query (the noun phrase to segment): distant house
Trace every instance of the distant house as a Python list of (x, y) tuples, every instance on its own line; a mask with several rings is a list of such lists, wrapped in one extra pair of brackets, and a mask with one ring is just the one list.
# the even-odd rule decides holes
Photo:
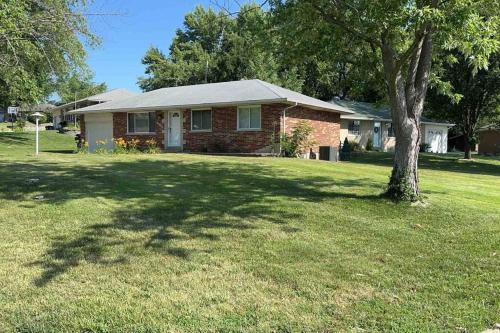
[(479, 154), (490, 155), (500, 155), (500, 125), (489, 125), (483, 127), (478, 130), (479, 136), (479, 145), (478, 150)]
[[(16, 118), (20, 118), (24, 119), (30, 114), (36, 112), (50, 112), (51, 109), (54, 108), (54, 105), (46, 103), (42, 104), (34, 105), (31, 105), (19, 107), (17, 113), (12, 119), (16, 120)], [(11, 115), (9, 115), (6, 109), (1, 109), (0, 107), (0, 122), (4, 122), (11, 121)]]
[(122, 138), (126, 140), (137, 139), (142, 146), (147, 140), (154, 139), (162, 149), (170, 151), (249, 153), (271, 153), (279, 151), (280, 134), (291, 132), (299, 120), (307, 120), (313, 127), (312, 135), (317, 144), (311, 149), (318, 154), (320, 146), (338, 147), (340, 142), (340, 115), (353, 113), (343, 107), (331, 104), (260, 80), (243, 80), (238, 81), (164, 88), (122, 99), (86, 107), (69, 112), (70, 115), (80, 115), (81, 130), (92, 152), (98, 147), (97, 141), (105, 142), (108, 148), (113, 148), (113, 139)]
[[(384, 151), (390, 151), (394, 150), (396, 141), (392, 125), (391, 112), (389, 108), (378, 106), (374, 104), (368, 103), (335, 100), (330, 103), (341, 106), (354, 112), (351, 114), (341, 115), (341, 136), (342, 143), (346, 138), (352, 142), (358, 142), (362, 147), (366, 147), (368, 140), (372, 141), (374, 149)], [(446, 123), (435, 122), (429, 119), (422, 118), (421, 129), (422, 137), (420, 142), (428, 144), (431, 152), (438, 153), (447, 153), (447, 141), (448, 129), (454, 125)]]
[(77, 120), (77, 115), (67, 113), (70, 111), (98, 104), (117, 100), (126, 98), (137, 95), (137, 94), (123, 88), (119, 88), (106, 92), (83, 98), (76, 101), (57, 106), (51, 110), (53, 117), (53, 124), (55, 128), (58, 128), (60, 123), (63, 121), (76, 124)]

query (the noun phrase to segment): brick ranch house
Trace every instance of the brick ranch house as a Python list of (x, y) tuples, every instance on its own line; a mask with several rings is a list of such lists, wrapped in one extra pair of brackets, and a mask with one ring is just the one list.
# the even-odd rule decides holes
[(89, 151), (94, 151), (98, 146), (97, 141), (105, 142), (107, 149), (113, 149), (113, 139), (122, 138), (126, 140), (137, 139), (144, 146), (147, 139), (155, 139), (159, 146), (167, 151), (203, 152), (226, 153), (279, 153), (279, 139), (282, 132), (290, 133), (299, 120), (309, 121), (314, 130), (312, 134), (316, 143), (312, 150), (318, 154), (320, 146), (338, 147), (340, 143), (340, 115), (353, 112), (341, 106), (335, 105), (259, 80), (243, 80), (239, 81), (165, 88), (114, 101), (88, 106), (68, 113), (80, 115), (81, 134), (89, 145)]

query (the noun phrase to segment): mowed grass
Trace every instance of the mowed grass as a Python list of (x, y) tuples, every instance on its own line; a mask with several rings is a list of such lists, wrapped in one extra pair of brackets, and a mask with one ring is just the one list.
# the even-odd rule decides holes
[(222, 157), (180, 154), (100, 156), (71, 154), (74, 143), (70, 136), (44, 131), (41, 138), (42, 153), (37, 159), (33, 155), (33, 134), (0, 133), (0, 331), (39, 332), (253, 332), (352, 331), (443, 332), (482, 331), (500, 321), (500, 160), (482, 158), (472, 162), (459, 162), (456, 157), (422, 156), (420, 176), (425, 205), (396, 204), (379, 197), (390, 174), (390, 154), (373, 153), (342, 163), (271, 158)]

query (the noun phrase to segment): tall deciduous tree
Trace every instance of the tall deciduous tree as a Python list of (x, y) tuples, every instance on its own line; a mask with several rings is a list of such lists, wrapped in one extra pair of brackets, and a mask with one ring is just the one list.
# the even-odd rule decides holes
[(286, 67), (277, 57), (277, 35), (273, 28), (269, 13), (265, 12), (258, 5), (244, 5), (235, 18), (223, 11), (216, 11), (199, 6), (185, 16), (184, 27), (177, 31), (169, 50), (169, 54), (165, 55), (159, 48), (153, 47), (149, 49), (143, 59), (146, 69), (147, 76), (139, 79), (139, 86), (146, 91), (171, 86), (183, 85), (257, 78), (288, 87), (296, 89), (300, 88), (302, 82), (298, 78), (297, 72)]
[[(419, 150), (421, 117), (431, 74), (432, 55), (444, 48), (454, 47), (464, 54), (475, 69), (487, 67), (489, 55), (499, 49), (498, 32), (498, 16), (482, 16), (483, 8), (488, 7), (497, 13), (499, 4), (496, 0), (394, 0), (370, 1), (340, 0), (276, 0), (272, 2), (274, 12), (280, 16), (282, 21), (300, 42), (316, 48), (323, 48), (327, 45), (348, 45), (345, 40), (357, 41), (353, 46), (367, 47), (372, 51), (360, 53), (362, 57), (375, 57), (381, 65), (386, 88), (386, 93), (391, 107), (393, 126), (396, 137), (395, 153), (392, 174), (389, 181), (387, 193), (391, 198), (398, 200), (417, 200), (420, 194), (418, 175), (418, 156)], [(305, 22), (312, 22), (320, 26), (326, 25), (339, 32), (329, 36), (319, 35), (320, 39), (311, 39), (314, 35), (309, 32), (301, 33), (300, 26)], [(343, 49), (344, 54), (358, 54), (349, 49)]]
[(66, 103), (86, 97), (94, 95), (105, 92), (107, 90), (107, 86), (104, 82), (99, 84), (92, 81), (93, 77), (92, 73), (86, 72), (78, 72), (76, 73), (72, 73), (70, 76), (62, 78), (59, 83), (57, 88), (57, 92), (60, 98), (60, 102)]
[(482, 121), (500, 116), (500, 53), (493, 54), (490, 58), (488, 67), (477, 71), (469, 63), (461, 53), (454, 51), (447, 54), (446, 60), (439, 73), (442, 82), (430, 91), (428, 99), (429, 110), (433, 110), (428, 114), (434, 118), (451, 121), (456, 125), (464, 137), (464, 159), (471, 159), (471, 146), (476, 139), (478, 126)]
[(35, 103), (45, 98), (56, 89), (58, 78), (63, 77), (76, 68), (85, 67), (85, 53), (82, 41), (86, 41), (91, 45), (97, 45), (98, 39), (89, 30), (84, 12), (87, 0), (45, 0), (41, 1), (25, 0), (1, 0), (0, 5), (0, 102), (3, 106)]

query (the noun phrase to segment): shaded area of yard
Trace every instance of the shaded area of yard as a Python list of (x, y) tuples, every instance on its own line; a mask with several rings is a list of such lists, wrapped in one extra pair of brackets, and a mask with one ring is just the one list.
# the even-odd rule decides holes
[[(189, 238), (200, 238), (215, 241), (220, 239), (211, 229), (251, 229), (256, 227), (251, 221), (260, 220), (285, 225), (287, 220), (302, 218), (300, 214), (283, 211), (277, 214), (280, 208), (280, 200), (316, 203), (342, 198), (380, 200), (376, 194), (364, 195), (344, 191), (352, 187), (379, 187), (368, 179), (334, 181), (325, 177), (306, 177), (294, 179), (282, 178), (272, 167), (263, 170), (263, 166), (249, 163), (225, 163), (205, 161), (201, 158), (195, 163), (184, 163), (180, 161), (151, 160), (138, 157), (132, 161), (120, 162), (111, 160), (102, 165), (61, 167), (58, 163), (17, 163), (13, 165), (0, 161), (0, 177), (8, 180), (0, 184), (0, 199), (21, 200), (36, 197), (38, 193), (43, 193), (42, 201), (30, 205), (60, 205), (66, 201), (79, 199), (89, 195), (123, 203), (114, 211), (111, 223), (96, 223), (85, 227), (84, 232), (76, 239), (56, 238), (42, 260), (31, 263), (44, 268), (44, 273), (34, 282), (41, 287), (69, 269), (90, 258), (92, 262), (105, 264), (122, 262), (120, 258), (111, 259), (105, 258), (106, 248), (125, 244), (126, 240), (115, 240), (108, 236), (121, 230), (139, 232), (152, 231), (144, 246), (148, 248), (184, 258), (196, 251), (208, 251), (208, 249), (190, 249), (169, 246), (169, 241), (180, 237)], [(25, 183), (34, 178), (40, 179), (39, 183), (31, 185)], [(340, 190), (324, 190), (334, 185)], [(225, 216), (226, 221), (221, 221), (220, 216)]]
[(44, 332), (49, 331), (126, 332), (205, 331), (444, 331), (455, 332), (461, 327), (474, 331), (483, 330), (498, 321), (499, 305), (500, 185), (497, 161), (476, 162), (460, 171), (461, 163), (437, 156), (423, 156), (421, 179), (427, 206), (397, 205), (379, 197), (390, 173), (390, 155), (374, 153), (348, 163), (334, 163), (286, 159), (221, 157), (178, 154), (107, 156), (63, 154), (73, 145), (72, 137), (44, 132), (44, 151), (37, 160), (31, 154), (32, 136), (25, 134), (14, 150), (0, 142), (0, 324), (0, 331)]
[[(440, 155), (439, 154), (420, 154), (419, 161), (419, 169), (429, 169), (433, 170), (451, 172), (478, 174), (500, 176), (500, 158), (494, 157), (474, 156), (474, 161), (468, 161), (462, 160), (463, 155), (451, 154)], [(383, 166), (392, 166), (393, 162), (393, 153), (370, 152), (351, 158), (353, 159), (349, 162), (366, 164), (366, 163)]]

